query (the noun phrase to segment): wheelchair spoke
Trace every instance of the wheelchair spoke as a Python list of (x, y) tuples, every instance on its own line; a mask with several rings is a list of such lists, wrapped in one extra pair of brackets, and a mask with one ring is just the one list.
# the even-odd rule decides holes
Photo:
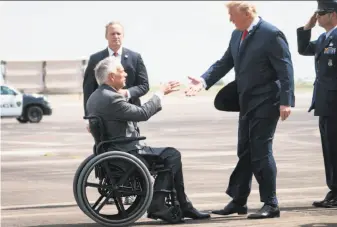
[(112, 191), (110, 192), (109, 193), (106, 197), (105, 199), (100, 205), (97, 209), (98, 210), (95, 210), (98, 214), (99, 212), (108, 201), (111, 197), (111, 196), (113, 193), (113, 191)]
[(132, 166), (120, 179), (117, 183), (117, 185), (123, 185), (126, 181), (132, 174), (135, 170), (135, 166)]
[(92, 207), (93, 210), (95, 210), (98, 204), (101, 202), (104, 197), (102, 194)]
[(105, 189), (111, 189), (112, 187), (113, 186), (106, 185), (102, 185), (94, 183), (87, 182), (86, 185), (87, 188), (88, 186), (91, 187)]
[(127, 216), (127, 212), (125, 210), (121, 197), (115, 198), (114, 196), (114, 200), (119, 213), (123, 218), (126, 218)]

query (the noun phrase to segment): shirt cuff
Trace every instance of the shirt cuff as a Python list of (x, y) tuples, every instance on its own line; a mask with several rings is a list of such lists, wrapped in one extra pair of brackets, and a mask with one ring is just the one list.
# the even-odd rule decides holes
[(161, 102), (164, 97), (164, 93), (160, 91), (158, 91), (153, 95), (156, 95), (160, 100)]
[(203, 88), (206, 88), (207, 86), (206, 82), (205, 82), (204, 78), (200, 77), (200, 79), (203, 85)]
[(128, 101), (131, 97), (129, 90), (126, 90), (127, 94), (127, 96), (126, 97)]

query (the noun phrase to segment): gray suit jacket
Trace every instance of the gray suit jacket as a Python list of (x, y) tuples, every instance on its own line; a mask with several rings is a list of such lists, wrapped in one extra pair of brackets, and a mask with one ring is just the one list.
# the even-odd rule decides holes
[[(138, 137), (139, 135), (137, 129), (136, 122), (145, 121), (161, 110), (161, 102), (159, 97), (155, 95), (147, 102), (140, 106), (127, 102), (125, 97), (122, 96), (109, 86), (104, 84), (100, 86), (92, 93), (87, 102), (86, 107), (89, 115), (97, 115), (102, 118), (106, 128), (108, 137), (111, 138), (120, 136), (131, 137)], [(143, 146), (140, 141), (136, 141), (129, 143), (120, 145), (119, 148), (124, 151), (138, 149), (142, 148)]]

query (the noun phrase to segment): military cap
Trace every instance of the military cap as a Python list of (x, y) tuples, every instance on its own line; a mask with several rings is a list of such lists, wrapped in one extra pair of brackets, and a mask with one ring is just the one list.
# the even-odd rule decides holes
[(318, 10), (317, 10), (318, 12), (322, 11), (329, 12), (333, 12), (333, 11), (337, 12), (337, 0), (317, 0), (318, 4)]

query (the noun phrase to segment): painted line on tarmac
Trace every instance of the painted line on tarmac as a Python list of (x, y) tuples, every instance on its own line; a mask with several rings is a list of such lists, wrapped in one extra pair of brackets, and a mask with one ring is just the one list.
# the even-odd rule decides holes
[[(82, 212), (78, 207), (78, 210), (74, 211), (56, 211), (50, 212), (46, 211), (30, 213), (22, 214), (23, 213), (16, 214), (18, 213), (12, 214), (2, 214), (1, 217), (7, 219), (16, 218), (46, 216), (56, 216), (65, 215), (67, 216), (77, 214), (81, 212)], [(283, 211), (282, 207), (293, 207), (301, 209), (301, 207), (307, 208), (305, 209), (308, 210), (318, 210), (318, 209), (311, 206), (312, 201), (316, 200), (318, 198), (314, 197), (308, 197), (305, 199), (292, 199), (284, 200), (280, 201), (279, 205), (280, 205), (281, 212), (287, 212), (286, 208)], [(192, 204), (198, 209), (200, 209), (208, 211), (220, 207), (222, 208), (225, 204), (227, 202), (218, 202), (214, 203), (196, 203)], [(250, 212), (251, 212), (261, 207), (262, 203), (260, 202), (249, 202), (249, 206)], [(146, 213), (145, 213), (142, 218), (146, 218)], [(37, 206), (35, 209), (39, 209)], [(77, 206), (76, 204), (74, 207)]]
[[(91, 151), (87, 150), (85, 150), (86, 156), (80, 157), (76, 157), (76, 159), (64, 159), (48, 160), (44, 160), (22, 161), (2, 161), (1, 164), (2, 167), (23, 166), (28, 166), (32, 165), (36, 166), (41, 165), (60, 165), (72, 163), (77, 163), (82, 162), (85, 158), (91, 154)], [(235, 152), (226, 152), (220, 151), (218, 152), (212, 152), (196, 153), (192, 153), (188, 152), (188, 153), (182, 155), (183, 159), (187, 158), (191, 158), (212, 157), (216, 157), (231, 156), (235, 156), (238, 154)], [(42, 152), (50, 154), (50, 156), (53, 156), (52, 152), (44, 151)], [(14, 151), (11, 156), (15, 156)], [(74, 153), (73, 156), (78, 156), (78, 155)], [(17, 156), (23, 156), (21, 152), (21, 154)], [(61, 152), (54, 152), (57, 153), (63, 153)], [(34, 153), (37, 154), (42, 154), (40, 153)], [(4, 156), (3, 153), (2, 156)]]
[[(72, 207), (77, 206), (76, 202), (63, 202), (61, 203), (55, 203), (39, 204), (21, 205), (7, 206), (3, 206), (2, 205), (1, 210), (15, 210), (36, 209), (59, 208), (68, 207)], [(303, 195), (303, 192), (316, 192), (320, 190), (322, 190), (322, 191), (326, 189), (325, 185), (324, 187), (316, 187), (294, 188), (289, 188), (277, 189), (278, 194), (286, 193), (290, 193), (301, 192)], [(211, 198), (221, 198), (227, 195), (223, 192), (215, 192), (213, 193), (191, 193), (191, 194), (187, 196), (192, 199)], [(279, 198), (280, 202), (280, 204), (289, 202), (300, 201), (305, 201), (305, 199), (301, 198), (284, 200)], [(252, 189), (251, 194), (255, 195), (259, 195), (259, 190), (253, 190)], [(317, 197), (315, 197), (311, 199), (317, 199)], [(96, 201), (92, 201), (93, 204)]]

